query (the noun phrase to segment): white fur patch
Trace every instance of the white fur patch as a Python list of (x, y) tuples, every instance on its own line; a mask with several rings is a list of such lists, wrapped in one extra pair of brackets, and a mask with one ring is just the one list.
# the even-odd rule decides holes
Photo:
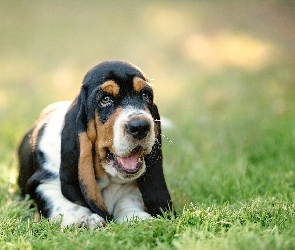
[[(155, 142), (154, 124), (153, 117), (149, 113), (144, 110), (138, 109), (129, 108), (127, 109), (123, 109), (116, 120), (114, 126), (114, 130), (113, 149), (116, 155), (121, 156), (128, 156), (135, 147), (140, 146), (144, 149), (145, 155), (150, 153)], [(138, 119), (146, 119), (150, 124), (150, 130), (146, 137), (141, 140), (136, 139), (132, 136), (126, 132), (126, 125), (131, 121)]]
[(47, 206), (49, 206), (51, 212), (49, 216), (51, 220), (56, 221), (61, 220), (61, 226), (68, 226), (73, 224), (77, 224), (79, 226), (86, 227), (92, 229), (99, 227), (102, 227), (105, 223), (104, 219), (97, 215), (92, 213), (88, 208), (73, 203), (67, 199), (62, 195), (61, 190), (60, 181), (56, 179), (52, 181), (47, 181), (41, 184), (37, 187), (36, 192), (42, 194), (42, 197), (46, 199)]
[(60, 148), (61, 137), (61, 133), (64, 122), (64, 118), (67, 111), (70, 105), (70, 102), (60, 102), (52, 105), (56, 105), (59, 107), (54, 111), (52, 113), (50, 119), (46, 125), (45, 129), (43, 134), (39, 140), (38, 147), (44, 154), (45, 161), (42, 167), (43, 168), (55, 174), (59, 174), (60, 162), (60, 154), (61, 146)]
[(102, 191), (103, 198), (108, 209), (109, 213), (113, 215), (115, 221), (122, 222), (134, 219), (145, 219), (150, 217), (150, 215), (144, 211), (144, 205), (142, 197), (140, 192), (138, 188), (132, 183), (124, 184), (120, 184), (112, 183)]

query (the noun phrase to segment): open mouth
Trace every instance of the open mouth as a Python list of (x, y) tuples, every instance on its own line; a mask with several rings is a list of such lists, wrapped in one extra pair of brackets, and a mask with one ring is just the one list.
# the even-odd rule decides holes
[(121, 172), (124, 172), (128, 174), (134, 174), (138, 172), (141, 167), (143, 163), (142, 148), (140, 147), (136, 147), (130, 154), (129, 156), (125, 157), (120, 157), (110, 152), (108, 154), (107, 158), (110, 162), (111, 160), (114, 162), (113, 165), (115, 168)]

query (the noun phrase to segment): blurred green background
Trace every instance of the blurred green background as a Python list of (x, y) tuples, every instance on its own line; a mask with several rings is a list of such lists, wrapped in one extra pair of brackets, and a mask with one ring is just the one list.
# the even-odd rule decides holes
[(156, 94), (156, 101), (162, 114), (173, 122), (173, 127), (163, 129), (165, 168), (168, 184), (178, 209), (193, 201), (213, 201), (218, 202), (242, 200), (261, 194), (278, 195), (283, 184), (285, 196), (294, 198), (295, 126), (294, 118), (295, 108), (295, 5), (293, 1), (232, 1), (195, 1), (132, 1), (100, 1), (88, 0), (82, 1), (2, 0), (0, 4), (0, 166), (13, 182), (16, 172), (12, 171), (15, 161), (13, 155), (22, 135), (46, 105), (55, 101), (73, 99), (79, 90), (83, 77), (90, 68), (104, 60), (117, 59), (128, 61), (140, 67), (151, 78)]

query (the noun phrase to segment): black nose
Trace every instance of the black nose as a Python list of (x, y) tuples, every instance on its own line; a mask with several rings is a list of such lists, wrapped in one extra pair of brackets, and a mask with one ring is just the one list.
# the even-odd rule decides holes
[(130, 122), (126, 125), (126, 128), (127, 132), (135, 138), (138, 139), (142, 139), (147, 136), (147, 135), (150, 130), (150, 123), (146, 120), (134, 120)]

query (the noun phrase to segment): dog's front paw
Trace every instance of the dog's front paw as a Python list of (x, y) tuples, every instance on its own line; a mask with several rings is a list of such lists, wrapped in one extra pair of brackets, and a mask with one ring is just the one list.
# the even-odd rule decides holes
[(80, 218), (77, 224), (78, 227), (89, 228), (91, 230), (105, 226), (106, 223), (104, 219), (98, 215), (96, 214), (92, 214), (88, 216), (85, 215)]

